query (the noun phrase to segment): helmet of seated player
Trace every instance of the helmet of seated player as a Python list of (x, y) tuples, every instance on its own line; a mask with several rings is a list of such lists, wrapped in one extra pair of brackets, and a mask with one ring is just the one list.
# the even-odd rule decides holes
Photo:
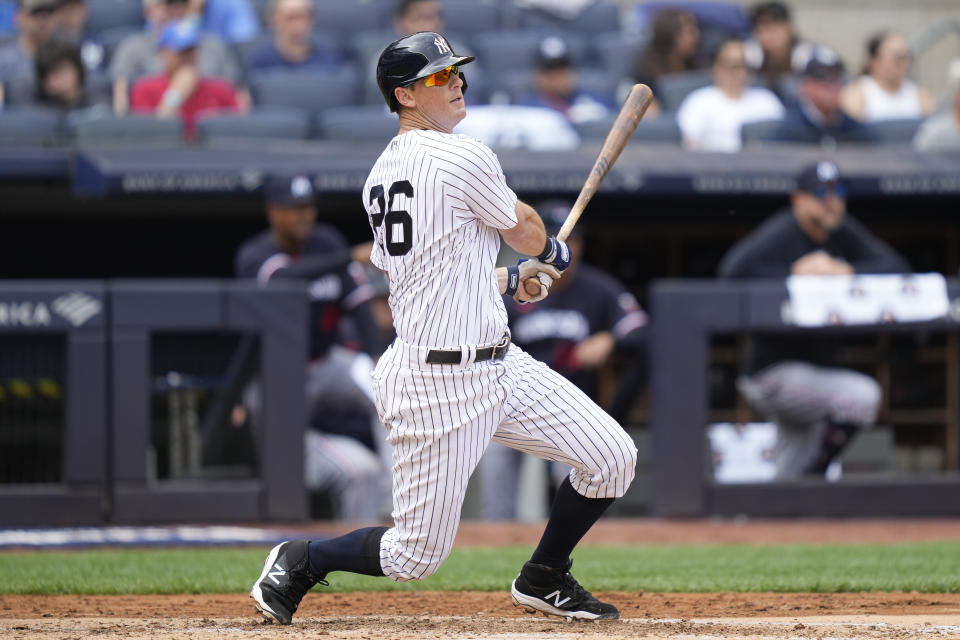
[[(398, 112), (400, 106), (395, 96), (395, 88), (409, 85), (447, 67), (464, 65), (475, 60), (473, 56), (459, 56), (454, 53), (448, 40), (440, 34), (433, 32), (419, 32), (399, 39), (387, 46), (379, 57), (376, 72), (378, 86), (391, 112)], [(466, 93), (467, 85), (466, 79), (461, 72), (460, 76), (463, 83), (462, 92)]]

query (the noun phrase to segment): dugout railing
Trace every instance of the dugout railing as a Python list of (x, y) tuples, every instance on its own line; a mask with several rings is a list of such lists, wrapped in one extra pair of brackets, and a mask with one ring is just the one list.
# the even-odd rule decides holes
[[(651, 289), (652, 338), (651, 343), (651, 514), (664, 517), (721, 516), (943, 516), (960, 514), (960, 479), (957, 452), (956, 375), (950, 376), (946, 391), (949, 416), (944, 420), (946, 459), (945, 469), (936, 473), (910, 474), (875, 474), (842, 478), (836, 483), (817, 478), (789, 481), (725, 484), (714, 481), (709, 447), (705, 432), (710, 419), (710, 375), (711, 341), (714, 336), (758, 332), (795, 332), (799, 329), (785, 322), (781, 312), (788, 295), (784, 281), (735, 282), (711, 280), (662, 280), (654, 283)], [(960, 329), (960, 323), (953, 313), (935, 321), (823, 328), (815, 331), (857, 333), (943, 332), (954, 336)], [(960, 296), (960, 283), (948, 280), (948, 294), (953, 311)], [(957, 363), (956, 340), (949, 340), (946, 354), (954, 370)]]
[[(254, 283), (213, 280), (182, 281), (28, 282), (0, 283), (0, 431), (8, 473), (0, 473), (0, 526), (279, 520), (303, 520), (307, 514), (307, 495), (303, 484), (304, 370), (307, 354), (307, 295), (303, 285), (259, 287)], [(256, 429), (234, 416), (245, 388), (256, 379), (263, 397)], [(29, 469), (52, 461), (56, 469), (39, 476)], [(241, 450), (225, 461), (223, 451)]]

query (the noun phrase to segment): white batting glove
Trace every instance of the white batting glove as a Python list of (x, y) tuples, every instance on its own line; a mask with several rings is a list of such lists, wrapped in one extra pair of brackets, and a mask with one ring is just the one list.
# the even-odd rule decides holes
[[(554, 266), (535, 259), (523, 259), (518, 264), (520, 285), (513, 296), (516, 301), (523, 304), (541, 301), (547, 297), (550, 287), (554, 280), (561, 277), (561, 271)], [(539, 293), (532, 295), (526, 290), (527, 281), (534, 279), (540, 284)]]

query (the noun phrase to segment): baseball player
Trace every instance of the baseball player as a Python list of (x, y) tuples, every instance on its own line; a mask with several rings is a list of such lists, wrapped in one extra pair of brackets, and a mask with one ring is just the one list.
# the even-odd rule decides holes
[[(571, 250), (571, 265), (551, 288), (549, 297), (534, 304), (519, 304), (509, 298), (504, 298), (512, 340), (532, 356), (559, 372), (592, 398), (596, 397), (596, 370), (609, 359), (615, 348), (632, 352), (636, 361), (641, 361), (647, 316), (635, 299), (614, 277), (582, 261), (582, 224), (573, 229), (567, 240)], [(486, 520), (511, 520), (517, 517), (517, 490), (524, 453), (495, 443), (486, 450), (478, 468), (483, 494), (482, 518)], [(559, 232), (573, 203), (552, 200), (541, 203), (538, 207), (548, 233), (555, 234)], [(563, 464), (549, 463), (552, 485), (557, 487), (569, 471)], [(609, 407), (610, 415), (617, 416)]]
[[(617, 609), (586, 592), (570, 573), (572, 549), (615, 498), (623, 495), (634, 476), (637, 449), (621, 427), (569, 381), (511, 344), (502, 293), (527, 301), (543, 299), (547, 286), (532, 297), (524, 284), (542, 272), (556, 278), (569, 263), (569, 246), (547, 235), (536, 211), (515, 197), (492, 150), (477, 141), (451, 132), (466, 115), (463, 92), (468, 85), (459, 68), (475, 59), (456, 55), (443, 35), (422, 31), (390, 43), (378, 59), (377, 82), (390, 109), (398, 114), (400, 129), (373, 166), (362, 195), (374, 236), (373, 263), (388, 274), (396, 338), (380, 359), (373, 373), (378, 410), (393, 448), (393, 526), (360, 529), (335, 539), (286, 541), (272, 549), (251, 592), (257, 609), (269, 622), (288, 623), (306, 591), (335, 571), (347, 571), (404, 581), (423, 579), (434, 573), (451, 551), (469, 478), (490, 440), (568, 465), (574, 469), (559, 488), (543, 536), (510, 588), (515, 605), (567, 618), (610, 619), (620, 617)], [(519, 253), (538, 257), (507, 268), (494, 267), (501, 237)]]
[[(310, 310), (310, 357), (306, 372), (307, 416), (310, 428), (305, 431), (305, 482), (308, 489), (331, 492), (336, 518), (354, 522), (377, 521), (383, 513), (388, 492), (383, 477), (389, 455), (380, 436), (382, 432), (373, 399), (369, 371), (383, 347), (369, 304), (374, 293), (344, 236), (330, 225), (316, 223), (317, 211), (312, 181), (303, 174), (274, 175), (265, 183), (268, 229), (245, 241), (236, 253), (236, 272), (239, 277), (252, 278), (263, 284), (279, 279), (297, 279), (309, 282)], [(255, 424), (262, 401), (257, 382), (244, 392), (244, 404)], [(362, 354), (342, 345), (342, 324), (348, 317), (356, 327)]]
[[(837, 366), (838, 340), (818, 336), (814, 342), (804, 335), (760, 335), (752, 338), (743, 376), (738, 377), (737, 386), (752, 407), (778, 423), (778, 437), (774, 452), (777, 479), (795, 479), (806, 475), (823, 477), (832, 461), (837, 458), (859, 430), (873, 428), (880, 408), (881, 389), (876, 380), (860, 372)], [(910, 265), (895, 250), (871, 234), (861, 223), (846, 214), (846, 188), (837, 166), (831, 161), (819, 161), (804, 168), (797, 176), (790, 207), (773, 215), (757, 229), (734, 245), (722, 259), (717, 274), (725, 278), (785, 278), (791, 275), (849, 275), (855, 273), (909, 273)]]

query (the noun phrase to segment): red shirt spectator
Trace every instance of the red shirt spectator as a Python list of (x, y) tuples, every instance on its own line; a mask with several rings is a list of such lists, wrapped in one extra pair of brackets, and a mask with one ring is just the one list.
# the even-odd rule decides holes
[(196, 48), (199, 41), (199, 29), (195, 20), (187, 19), (167, 25), (158, 41), (159, 54), (164, 70), (162, 75), (143, 78), (134, 85), (131, 95), (131, 106), (134, 111), (152, 113), (164, 118), (180, 117), (183, 121), (186, 139), (194, 139), (196, 119), (200, 113), (223, 110), (239, 110), (237, 91), (229, 82), (214, 78), (201, 77), (196, 67)]
[[(224, 110), (239, 110), (235, 88), (227, 81), (216, 78), (199, 78), (193, 92), (179, 107), (179, 115), (183, 120), (187, 139), (194, 139), (197, 116), (205, 112)], [(133, 111), (155, 113), (171, 83), (171, 78), (165, 75), (143, 78), (135, 84), (130, 98)]]

